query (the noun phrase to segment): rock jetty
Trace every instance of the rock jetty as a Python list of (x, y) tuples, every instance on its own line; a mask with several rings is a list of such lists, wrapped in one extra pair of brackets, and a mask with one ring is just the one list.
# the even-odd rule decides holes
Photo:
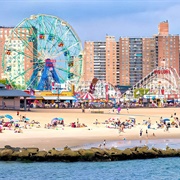
[(118, 161), (125, 160), (142, 159), (146, 159), (164, 157), (180, 157), (180, 149), (173, 149), (167, 146), (165, 150), (152, 147), (150, 150), (148, 146), (139, 147), (129, 148), (122, 150), (115, 148), (108, 149), (94, 148), (86, 149), (72, 150), (68, 147), (66, 147), (62, 150), (57, 150), (54, 148), (48, 151), (43, 151), (33, 147), (31, 148), (26, 148), (12, 147), (8, 145), (7, 144), (4, 148), (0, 148), (0, 161), (17, 161), (38, 162), (68, 162), (89, 161)]

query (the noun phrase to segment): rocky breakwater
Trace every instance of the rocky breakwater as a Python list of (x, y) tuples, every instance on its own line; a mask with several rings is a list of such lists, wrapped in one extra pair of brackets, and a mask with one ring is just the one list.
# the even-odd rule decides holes
[(180, 157), (180, 149), (172, 149), (167, 146), (165, 150), (156, 148), (152, 148), (150, 149), (146, 146), (140, 147), (128, 148), (124, 150), (120, 150), (115, 148), (107, 149), (95, 148), (87, 149), (71, 150), (70, 148), (66, 147), (62, 150), (57, 150), (54, 148), (48, 151), (42, 151), (37, 148), (31, 147), (33, 148), (26, 148), (12, 147), (8, 145), (0, 149), (0, 161), (17, 161), (38, 162), (42, 161), (53, 162), (67, 162), (88, 161), (115, 161), (126, 160), (141, 159), (145, 159), (163, 157)]

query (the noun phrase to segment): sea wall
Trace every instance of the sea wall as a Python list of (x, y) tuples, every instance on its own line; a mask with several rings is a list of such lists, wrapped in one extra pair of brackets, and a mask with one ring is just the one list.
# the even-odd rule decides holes
[(71, 150), (70, 148), (66, 147), (62, 150), (57, 150), (54, 148), (48, 151), (42, 151), (37, 148), (31, 147), (33, 148), (26, 148), (12, 147), (8, 145), (7, 144), (4, 148), (0, 148), (0, 161), (17, 161), (38, 162), (44, 162), (42, 161), (51, 162), (68, 162), (89, 161), (115, 161), (126, 160), (141, 159), (145, 159), (163, 157), (179, 157), (180, 155), (180, 149), (171, 149), (171, 148), (167, 146), (165, 150), (156, 148), (153, 148), (149, 149), (148, 146), (129, 148), (128, 148), (124, 150), (120, 150), (115, 148), (107, 149), (94, 148), (88, 149)]

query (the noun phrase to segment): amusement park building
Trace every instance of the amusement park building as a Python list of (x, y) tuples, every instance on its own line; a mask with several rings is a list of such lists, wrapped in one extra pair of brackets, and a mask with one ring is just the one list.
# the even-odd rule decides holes
[(86, 82), (91, 81), (95, 77), (99, 79), (99, 80), (103, 80), (113, 85), (135, 85), (140, 80), (152, 71), (159, 66), (174, 67), (179, 75), (180, 70), (180, 66), (179, 61), (180, 61), (179, 54), (179, 35), (173, 35), (169, 34), (169, 26), (168, 21), (164, 21), (159, 24), (158, 29), (158, 34), (151, 37), (140, 38), (138, 37), (120, 37), (118, 42), (116, 41), (114, 36), (106, 36), (106, 41), (93, 42), (87, 41), (84, 46), (84, 73), (83, 80)]
[(16, 110), (20, 110), (20, 98), (22, 97), (24, 100), (24, 109), (25, 111), (27, 106), (26, 103), (26, 98), (30, 97), (32, 95), (27, 94), (27, 93), (20, 90), (12, 90), (6, 89), (5, 85), (1, 84), (0, 85), (0, 109), (4, 109), (8, 110), (11, 109)]

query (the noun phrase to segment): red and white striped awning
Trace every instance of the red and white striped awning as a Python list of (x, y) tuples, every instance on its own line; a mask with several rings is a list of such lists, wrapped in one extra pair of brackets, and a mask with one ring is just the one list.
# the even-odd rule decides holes
[(94, 100), (95, 98), (91, 93), (87, 92), (85, 94), (80, 97), (80, 99), (87, 100)]

